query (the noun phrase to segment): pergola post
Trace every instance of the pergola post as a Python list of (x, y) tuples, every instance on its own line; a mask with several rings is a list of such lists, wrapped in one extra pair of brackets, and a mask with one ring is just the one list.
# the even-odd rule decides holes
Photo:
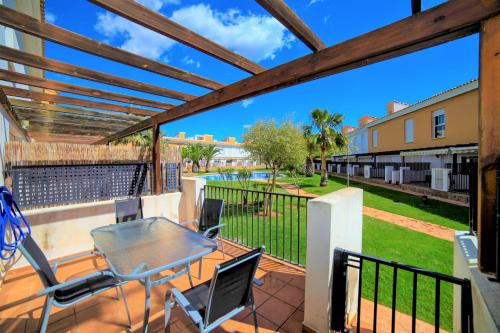
[(153, 179), (154, 185), (153, 183), (154, 194), (161, 194), (161, 176), (160, 153), (161, 149), (160, 124), (154, 121), (152, 129), (152, 152), (153, 170), (154, 174)]
[(500, 115), (500, 14), (483, 22), (480, 31), (480, 64), (479, 87), (480, 94), (479, 117), (479, 139), (478, 214), (479, 262), (480, 269), (485, 272), (494, 272), (498, 255), (496, 247), (495, 217), (496, 205), (496, 164), (500, 156), (500, 131), (498, 127)]

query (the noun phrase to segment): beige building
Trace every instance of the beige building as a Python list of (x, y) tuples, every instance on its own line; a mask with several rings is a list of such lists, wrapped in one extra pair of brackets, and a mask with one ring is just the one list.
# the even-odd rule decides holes
[[(368, 116), (360, 118), (357, 127), (344, 125), (343, 130), (349, 140), (349, 158), (344, 154), (333, 157), (333, 162), (340, 162), (339, 166), (330, 167), (331, 171), (347, 172), (347, 158), (357, 170), (350, 170), (351, 174), (374, 178), (383, 178), (387, 181), (398, 183), (416, 183), (442, 190), (465, 191), (469, 189), (468, 171), (477, 155), (478, 133), (479, 99), (478, 80), (473, 80), (411, 105), (396, 101), (388, 102), (386, 115), (379, 118)], [(442, 183), (437, 184), (434, 179), (445, 179)], [(389, 173), (396, 171), (395, 177)], [(372, 170), (365, 171), (365, 167)], [(401, 175), (397, 174), (401, 170)]]
[[(214, 145), (221, 150), (210, 163), (212, 167), (250, 167), (255, 166), (258, 164), (251, 159), (247, 151), (243, 148), (241, 143), (237, 142), (236, 137), (228, 137), (220, 141), (215, 139), (213, 135), (210, 134), (196, 135), (192, 137), (186, 137), (186, 132), (179, 132), (175, 137), (167, 137), (168, 143), (171, 144), (182, 146), (189, 144), (195, 144), (197, 143), (207, 145)], [(205, 161), (202, 161), (201, 166), (205, 166)], [(190, 162), (187, 162), (186, 167), (190, 166)]]

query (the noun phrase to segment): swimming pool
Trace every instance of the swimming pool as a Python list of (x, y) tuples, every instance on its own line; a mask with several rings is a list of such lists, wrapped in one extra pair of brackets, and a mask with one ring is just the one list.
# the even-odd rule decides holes
[[(271, 178), (271, 173), (269, 172), (252, 172), (251, 180), (267, 179)], [(218, 174), (212, 174), (210, 175), (201, 176), (201, 177), (207, 180), (216, 180), (220, 181), (221, 180), (225, 180)], [(231, 174), (231, 180), (237, 180), (237, 172), (235, 172)], [(283, 177), (283, 175), (278, 173), (278, 177)]]

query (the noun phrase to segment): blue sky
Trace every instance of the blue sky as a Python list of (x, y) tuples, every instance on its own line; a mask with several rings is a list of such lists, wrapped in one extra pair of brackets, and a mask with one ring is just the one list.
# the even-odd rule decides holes
[[(299, 123), (308, 123), (310, 111), (317, 107), (344, 114), (346, 124), (355, 125), (359, 117), (364, 115), (383, 116), (386, 112), (386, 104), (393, 100), (413, 103), (477, 77), (478, 73), (478, 35), (469, 37), (416, 53), (257, 97), (163, 125), (162, 128), (169, 137), (183, 130), (189, 135), (210, 133), (219, 139), (229, 136), (240, 138), (246, 127), (261, 119), (291, 119)], [(266, 67), (270, 68), (308, 54), (310, 50), (252, 0), (229, 1), (225, 0), (141, 0), (142, 3)], [(84, 0), (46, 0), (47, 20), (72, 31), (206, 77), (227, 84), (243, 79), (250, 74), (167, 38), (145, 30)], [(287, 2), (321, 38), (326, 45), (330, 46), (404, 18), (410, 14), (410, 1), (393, 0), (375, 1), (366, 0), (352, 1), (324, 0), (288, 0)], [(46, 42), (46, 56), (55, 59), (148, 83), (197, 95), (207, 93), (206, 89), (94, 56), (52, 43)], [(174, 103), (180, 102), (162, 97), (101, 84), (59, 74), (47, 72), (47, 78)], [(444, 1), (423, 0), (424, 10)]]

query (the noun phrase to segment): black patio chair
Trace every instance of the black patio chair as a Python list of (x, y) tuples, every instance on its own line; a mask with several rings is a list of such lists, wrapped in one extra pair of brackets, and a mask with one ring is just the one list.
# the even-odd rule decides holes
[(133, 197), (135, 198), (120, 199), (115, 201), (116, 223), (119, 223), (131, 221), (143, 218), (142, 203), (140, 197)]
[(183, 292), (181, 292), (175, 288), (167, 291), (165, 301), (165, 320), (164, 324), (165, 332), (169, 332), (170, 328), (169, 321), (172, 307), (178, 304), (199, 329), (201, 333), (209, 332), (216, 328), (229, 319), (244, 311), (249, 305), (252, 309), (255, 328), (255, 332), (258, 332), (258, 324), (252, 286), (255, 278), (255, 274), (261, 257), (265, 247), (261, 247), (231, 260), (220, 265), (217, 265), (211, 280)]
[(129, 327), (131, 329), (131, 319), (124, 291), (122, 286), (123, 282), (119, 281), (110, 271), (106, 270), (98, 271), (79, 278), (60, 283), (55, 276), (60, 263), (93, 254), (99, 254), (98, 252), (92, 251), (72, 256), (56, 261), (49, 263), (46, 257), (37, 244), (28, 233), (19, 248), (28, 261), (36, 271), (45, 288), (35, 295), (40, 296), (47, 295), (37, 332), (45, 333), (48, 323), (52, 305), (65, 308), (80, 302), (94, 295), (96, 295), (112, 288), (116, 288), (117, 299), (119, 298), (118, 293), (118, 287), (120, 290), (128, 317)]
[[(211, 239), (215, 239), (220, 233), (220, 229), (225, 225), (220, 223), (223, 209), (224, 205), (224, 200), (220, 199), (211, 199), (207, 198), (204, 199), (200, 216), (199, 220), (183, 222), (182, 221), (181, 225), (196, 224), (198, 232)], [(223, 259), (225, 259), (225, 255), (223, 238), (220, 236), (221, 250), (223, 255)], [(199, 261), (199, 276), (201, 279), (202, 269), (202, 258)]]

